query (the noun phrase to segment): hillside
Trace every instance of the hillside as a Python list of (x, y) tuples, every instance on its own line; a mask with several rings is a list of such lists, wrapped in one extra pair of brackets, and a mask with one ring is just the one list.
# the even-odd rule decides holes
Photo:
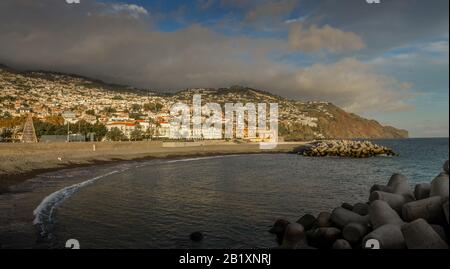
[(118, 112), (131, 112), (132, 107), (140, 107), (139, 113), (143, 115), (149, 112), (144, 109), (145, 105), (159, 103), (162, 107), (159, 112), (166, 112), (173, 103), (180, 101), (188, 103), (192, 102), (192, 95), (197, 93), (202, 94), (202, 102), (231, 103), (243, 102), (264, 103), (279, 103), (279, 111), (280, 135), (287, 140), (337, 138), (408, 138), (408, 132), (389, 126), (383, 126), (375, 120), (370, 120), (345, 111), (329, 102), (306, 102), (291, 100), (263, 91), (239, 86), (217, 89), (188, 89), (171, 94), (142, 89), (137, 89), (119, 85), (108, 84), (101, 81), (80, 76), (42, 71), (30, 72), (19, 72), (0, 65), (0, 117), (6, 113), (15, 116), (22, 116), (28, 111), (32, 111), (43, 117), (58, 114), (68, 110), (74, 111), (78, 115), (82, 115), (88, 110), (96, 112), (98, 116), (102, 116), (106, 108), (112, 108)]

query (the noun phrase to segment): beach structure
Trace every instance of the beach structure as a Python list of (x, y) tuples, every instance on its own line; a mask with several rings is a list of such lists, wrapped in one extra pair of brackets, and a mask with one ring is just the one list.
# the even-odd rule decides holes
[(37, 138), (33, 122), (32, 114), (30, 113), (27, 118), (26, 122), (24, 126), (22, 140), (20, 140), (24, 143), (38, 143)]

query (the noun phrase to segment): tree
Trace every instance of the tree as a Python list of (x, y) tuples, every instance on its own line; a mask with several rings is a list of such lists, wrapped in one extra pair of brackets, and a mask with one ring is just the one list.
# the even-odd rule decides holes
[(57, 125), (64, 125), (65, 120), (64, 119), (62, 116), (49, 116), (45, 118), (45, 122), (52, 123), (50, 124)]
[(92, 127), (92, 132), (95, 133), (95, 137), (97, 141), (101, 141), (105, 137), (108, 132), (106, 126), (98, 122), (96, 122)]
[(115, 127), (114, 127), (106, 134), (106, 138), (111, 141), (120, 141), (127, 140), (126, 136), (124, 134), (119, 128)]
[(136, 127), (135, 130), (133, 130), (130, 134), (130, 140), (135, 141), (139, 141), (143, 140), (144, 136), (144, 132), (142, 131), (140, 127)]
[(116, 109), (115, 109), (111, 107), (105, 107), (103, 110), (103, 112), (110, 114), (111, 113), (116, 113)]
[(96, 112), (92, 109), (88, 110), (87, 110), (84, 112), (88, 115), (96, 116), (95, 113)]
[(2, 113), (1, 118), (4, 119), (11, 119), (12, 117), (12, 116), (8, 111), (4, 111), (6, 112)]
[(144, 110), (146, 111), (150, 111), (154, 113), (158, 113), (163, 108), (163, 104), (162, 104), (158, 102), (156, 103), (148, 103), (144, 104)]
[(0, 142), (6, 141), (10, 141), (12, 139), (13, 133), (11, 129), (7, 128), (3, 128), (0, 133)]
[(137, 104), (132, 104), (131, 109), (133, 112), (139, 112), (141, 109), (142, 108), (141, 105)]

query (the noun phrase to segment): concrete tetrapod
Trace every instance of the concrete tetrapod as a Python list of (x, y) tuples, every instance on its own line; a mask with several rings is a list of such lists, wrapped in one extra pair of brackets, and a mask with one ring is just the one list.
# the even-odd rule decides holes
[(364, 237), (362, 246), (365, 248), (372, 248), (370, 247), (373, 243), (372, 242), (374, 239), (380, 249), (403, 249), (406, 247), (404, 237), (402, 233), (401, 229), (399, 225), (390, 224), (386, 224), (379, 227)]
[(445, 222), (445, 216), (444, 212), (442, 208), (443, 200), (440, 196), (435, 196), (428, 198), (407, 203), (403, 206), (402, 211), (402, 216), (405, 221), (410, 222), (420, 218), (424, 218), (427, 222), (435, 224), (440, 224)]
[(369, 210), (370, 222), (372, 225), (373, 229), (376, 229), (384, 225), (389, 224), (400, 226), (404, 223), (397, 213), (384, 201), (380, 200), (376, 200), (371, 203)]
[(369, 216), (362, 216), (354, 212), (341, 207), (339, 207), (334, 209), (331, 215), (331, 220), (333, 224), (337, 227), (341, 229), (344, 228), (347, 224), (352, 222), (359, 223), (366, 225), (368, 224), (369, 220)]
[(441, 172), (437, 177), (432, 180), (431, 184), (430, 193), (430, 197), (435, 196), (440, 196), (443, 198), (448, 198), (449, 196), (449, 176), (447, 173)]
[(416, 200), (419, 200), (427, 198), (430, 196), (431, 184), (429, 183), (420, 183), (422, 184), (418, 184), (415, 186), (414, 195)]
[(401, 214), (402, 209), (403, 205), (407, 202), (404, 196), (399, 194), (385, 192), (379, 191), (375, 191), (370, 194), (369, 199), (370, 202), (377, 200), (380, 200), (384, 201), (389, 204), (389, 206), (393, 209), (399, 214)]
[(409, 249), (448, 249), (448, 245), (439, 235), (424, 219), (418, 219), (410, 223), (403, 225), (401, 229), (405, 239), (406, 245)]

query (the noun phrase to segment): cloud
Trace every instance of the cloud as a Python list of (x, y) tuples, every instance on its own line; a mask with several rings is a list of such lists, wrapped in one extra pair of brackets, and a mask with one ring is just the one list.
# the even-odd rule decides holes
[(135, 18), (139, 18), (139, 16), (143, 15), (147, 15), (149, 14), (147, 10), (144, 8), (140, 6), (133, 4), (112, 4), (111, 7), (111, 11), (115, 12), (116, 13), (125, 13)]
[(356, 112), (379, 111), (400, 111), (414, 108), (407, 101), (415, 96), (410, 92), (411, 84), (398, 81), (394, 78), (376, 73), (372, 66), (363, 63), (353, 58), (347, 58), (332, 64), (315, 64), (296, 73), (295, 78), (296, 88), (301, 90), (302, 95), (319, 100), (330, 100), (342, 106), (349, 111)]
[(328, 24), (341, 29), (350, 30), (364, 39), (368, 49), (365, 53), (371, 53), (376, 54), (396, 47), (400, 47), (421, 40), (431, 39), (439, 37), (448, 39), (449, 25), (449, 0), (443, 0), (426, 1), (418, 0), (403, 1), (399, 0), (385, 1), (382, 0), (380, 4), (372, 5), (363, 0), (347, 0), (343, 1), (327, 0), (318, 1), (316, 0), (302, 0), (301, 5), (309, 10), (307, 23), (311, 24), (324, 25)]
[(289, 44), (291, 49), (307, 52), (317, 52), (322, 50), (326, 50), (332, 52), (337, 52), (359, 50), (365, 47), (363, 40), (357, 35), (351, 32), (346, 32), (328, 25), (321, 27), (314, 25), (307, 27), (302, 23), (296, 23), (291, 26), (289, 34)]
[(267, 1), (255, 7), (248, 11), (245, 17), (245, 20), (250, 22), (261, 21), (265, 21), (279, 18), (290, 14), (298, 4), (298, 1), (294, 0), (283, 0), (279, 1)]
[[(137, 18), (121, 13), (109, 15), (103, 11), (114, 8), (111, 4), (85, 0), (77, 7), (64, 4), (55, 5), (54, 1), (46, 0), (30, 2), (25, 0), (5, 0), (0, 2), (0, 62), (15, 67), (26, 69), (40, 69), (74, 73), (101, 79), (106, 81), (160, 90), (171, 90), (192, 87), (226, 87), (237, 84), (268, 90), (280, 95), (302, 100), (320, 100), (331, 101), (354, 112), (367, 111), (393, 111), (410, 108), (407, 101), (410, 96), (408, 85), (403, 84), (391, 77), (377, 74), (370, 66), (355, 59), (346, 59), (330, 64), (320, 63), (302, 68), (273, 60), (269, 55), (275, 50), (288, 53), (288, 40), (272, 38), (252, 38), (244, 36), (234, 36), (222, 34), (200, 25), (192, 25), (186, 28), (171, 32), (159, 32), (148, 25), (147, 16)], [(322, 28), (306, 29), (306, 36), (312, 38), (312, 33), (319, 33), (318, 45), (328, 50), (336, 51), (355, 48), (342, 40), (349, 37), (356, 39), (353, 35), (335, 29)], [(332, 46), (323, 43), (328, 37), (322, 37), (324, 31), (333, 35)], [(299, 46), (306, 50), (315, 50), (317, 44), (313, 42)], [(130, 8), (142, 13), (142, 9)]]

